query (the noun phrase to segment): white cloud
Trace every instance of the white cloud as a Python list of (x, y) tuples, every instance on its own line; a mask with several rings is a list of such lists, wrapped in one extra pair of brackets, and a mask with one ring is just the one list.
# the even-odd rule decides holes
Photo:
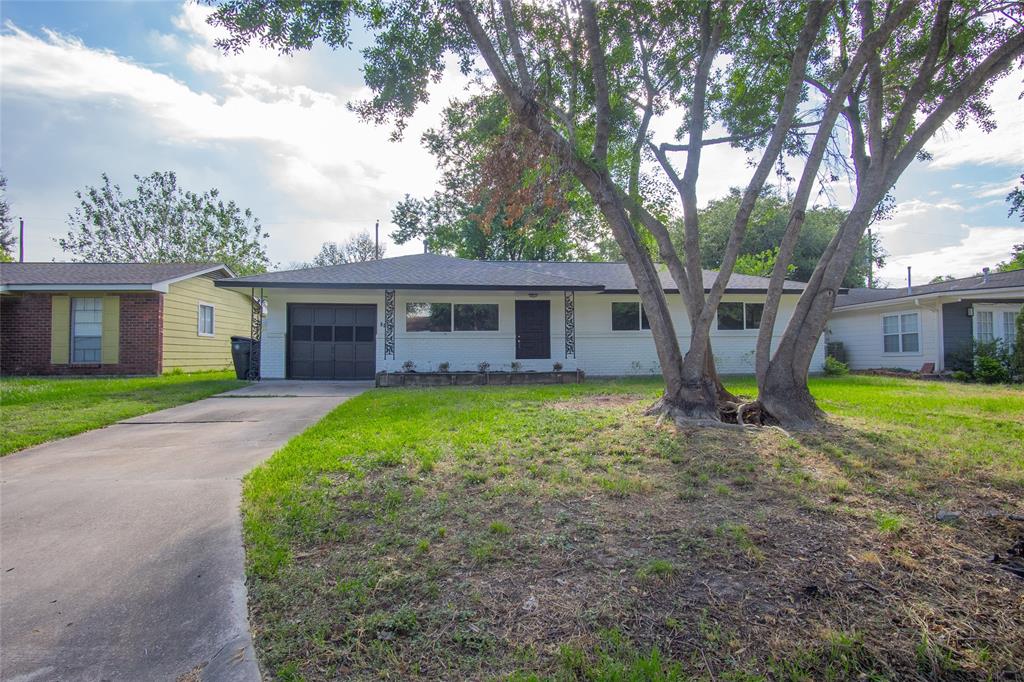
[[(270, 185), (253, 191), (274, 196), (279, 212), (312, 225), (335, 225), (331, 238), (338, 239), (338, 225), (371, 226), (373, 217), (387, 222), (391, 206), (406, 193), (424, 194), (433, 190), (437, 173), (433, 159), (419, 144), (420, 133), (439, 119), (439, 111), (450, 98), (466, 93), (466, 80), (453, 66), (432, 90), (433, 99), (412, 118), (401, 143), (389, 141), (390, 130), (363, 122), (345, 106), (351, 97), (362, 92), (350, 87), (341, 95), (301, 85), (312, 64), (310, 54), (288, 59), (258, 47), (239, 56), (224, 56), (211, 46), (216, 32), (204, 22), (210, 9), (186, 2), (176, 23), (185, 34), (153, 38), (162, 49), (186, 53), (188, 64), (214, 78), (214, 91), (200, 91), (177, 79), (112, 52), (89, 47), (80, 40), (48, 30), (38, 37), (9, 24), (0, 38), (4, 61), (3, 95), (71, 117), (81, 115), (80, 103), (101, 110), (128, 110), (132, 119), (162, 145), (175, 150), (199, 150), (224, 144), (241, 145), (257, 154)], [(294, 231), (273, 256), (280, 260), (302, 259), (314, 254), (320, 243), (298, 243)], [(138, 164), (148, 172), (153, 159), (144, 159)], [(320, 236), (317, 228), (308, 237)]]
[(993, 266), (998, 262), (1007, 258), (1013, 244), (1024, 241), (1024, 228), (1008, 227), (968, 227), (965, 236), (955, 244), (890, 258), (879, 273), (880, 277), (896, 287), (906, 282), (906, 266), (912, 266), (913, 283), (924, 283), (936, 276), (952, 275), (956, 277), (970, 276), (978, 272), (985, 266)]

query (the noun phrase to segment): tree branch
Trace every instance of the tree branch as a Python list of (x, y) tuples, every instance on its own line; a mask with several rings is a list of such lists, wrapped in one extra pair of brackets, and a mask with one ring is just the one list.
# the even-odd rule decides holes
[[(772, 128), (766, 128), (753, 133), (739, 134), (714, 138), (703, 139), (700, 146), (705, 147), (718, 144), (737, 142), (756, 138), (771, 132)], [(691, 149), (689, 144), (666, 143), (658, 145), (665, 151), (676, 152), (687, 152)], [(790, 126), (790, 130), (814, 127), (819, 125), (821, 121), (814, 121), (794, 124)]]
[(595, 124), (595, 135), (592, 156), (601, 166), (607, 166), (607, 153), (610, 134), (611, 114), (607, 76), (604, 53), (600, 43), (600, 32), (598, 24), (596, 8), (593, 0), (584, 0), (581, 4), (581, 12), (583, 20), (584, 35), (586, 40), (593, 73), (596, 115)]

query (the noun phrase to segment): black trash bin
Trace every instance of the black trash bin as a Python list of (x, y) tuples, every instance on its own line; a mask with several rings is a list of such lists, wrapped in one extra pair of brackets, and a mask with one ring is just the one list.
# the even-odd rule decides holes
[(248, 378), (250, 363), (250, 357), (252, 345), (252, 338), (237, 336), (231, 336), (231, 347), (233, 362), (237, 378), (243, 380)]

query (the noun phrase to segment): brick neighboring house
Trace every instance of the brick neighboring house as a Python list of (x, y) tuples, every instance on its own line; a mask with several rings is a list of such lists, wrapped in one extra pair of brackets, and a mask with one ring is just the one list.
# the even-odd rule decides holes
[(229, 336), (249, 334), (251, 299), (243, 293), (214, 287), (214, 281), (234, 274), (222, 264), (198, 263), (153, 264), (149, 263), (102, 264), (84, 263), (0, 263), (0, 375), (156, 375), (175, 369), (190, 371), (221, 369), (231, 365)]

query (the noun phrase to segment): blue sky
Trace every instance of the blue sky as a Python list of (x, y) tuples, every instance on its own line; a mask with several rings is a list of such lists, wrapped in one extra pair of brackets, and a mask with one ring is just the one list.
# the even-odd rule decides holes
[[(128, 190), (134, 175), (160, 170), (176, 170), (181, 185), (198, 191), (217, 186), (225, 196), (253, 209), (270, 233), (271, 258), (282, 265), (312, 258), (322, 241), (342, 239), (381, 220), (383, 233), (390, 231), (390, 210), (405, 194), (424, 195), (432, 191), (438, 175), (431, 158), (419, 144), (420, 134), (438, 120), (443, 103), (466, 92), (467, 82), (453, 68), (434, 89), (431, 102), (415, 115), (401, 143), (389, 141), (390, 130), (359, 121), (344, 105), (366, 94), (356, 52), (318, 49), (288, 59), (254, 48), (239, 56), (223, 56), (211, 45), (217, 33), (204, 22), (209, 8), (190, 2), (7, 2), (0, 4), (4, 24), (0, 41), (3, 70), (0, 94), (0, 164), (8, 178), (13, 212), (27, 220), (26, 255), (32, 261), (64, 258), (53, 239), (67, 231), (66, 216), (75, 206), (74, 190), (97, 182), (104, 171)], [(903, 284), (907, 264), (913, 266), (915, 283), (939, 274), (968, 275), (1007, 256), (1013, 243), (1024, 242), (1024, 224), (1006, 217), (1005, 195), (1024, 169), (1024, 103), (1017, 97), (1024, 88), (1020, 71), (996, 83), (991, 100), (1000, 125), (994, 133), (946, 130), (929, 146), (934, 161), (914, 164), (896, 187), (897, 212), (891, 220), (875, 226), (891, 258), (881, 277), (891, 284)], [(726, 192), (746, 158), (740, 150), (718, 149), (706, 159), (701, 182), (702, 203)], [(390, 246), (390, 254), (418, 252), (421, 245)]]

